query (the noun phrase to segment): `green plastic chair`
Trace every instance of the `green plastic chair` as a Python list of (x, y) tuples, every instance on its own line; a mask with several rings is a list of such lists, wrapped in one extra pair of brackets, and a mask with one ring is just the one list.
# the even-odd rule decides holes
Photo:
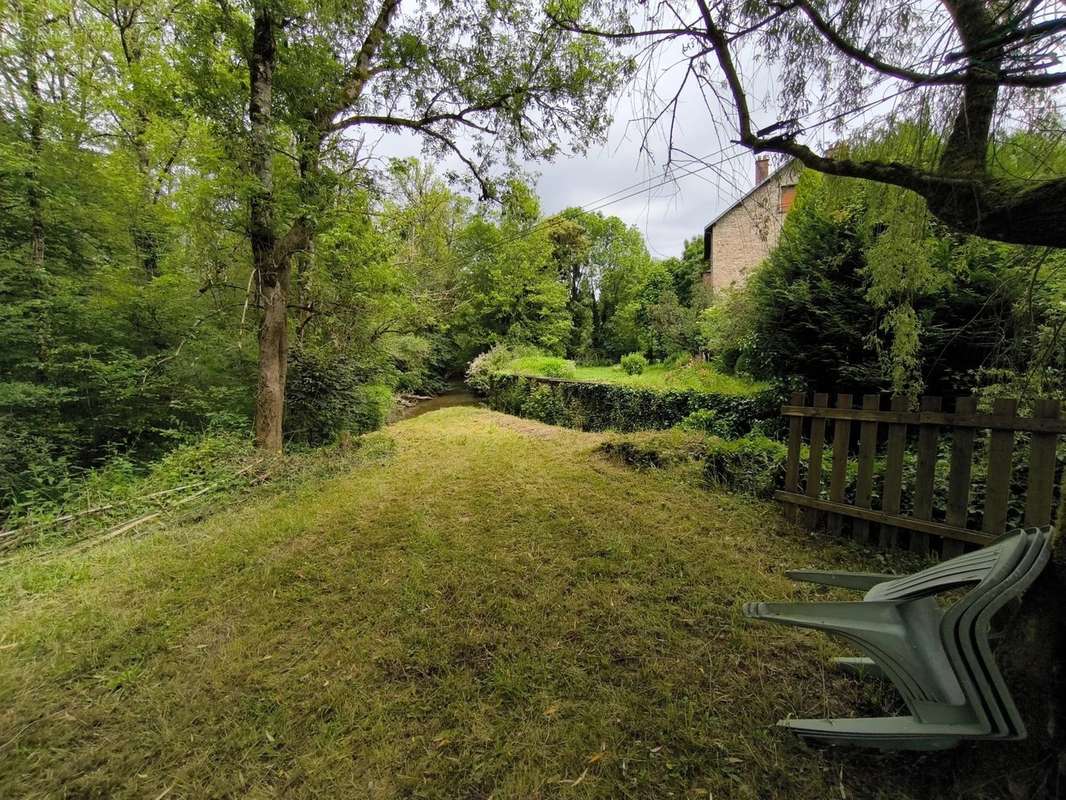
[(984, 710), (991, 722), (991, 731), (982, 738), (1021, 739), (1026, 737), (1026, 728), (997, 664), (991, 646), (993, 621), (1002, 609), (1022, 595), (1043, 570), (1050, 560), (1052, 545), (1052, 529), (1047, 527), (1025, 530), (1030, 544), (1023, 558), (995, 591), (986, 593), (981, 600), (970, 607), (961, 618), (955, 632), (958, 650), (949, 647), (949, 651), (957, 654), (954, 660), (963, 667), (959, 671), (960, 684), (966, 687), (969, 682), (976, 687), (985, 703)]
[[(1024, 738), (1026, 734), (1024, 723), (1001, 676), (990, 646), (992, 621), (999, 610), (1019, 596), (1043, 570), (1051, 556), (1051, 532), (1049, 528), (1025, 530), (1027, 544), (1021, 560), (1004, 579), (1000, 569), (989, 573), (983, 586), (976, 587), (968, 597), (975, 602), (957, 604), (952, 612), (946, 613), (941, 628), (952, 660), (957, 665), (959, 677), (983, 734), (958, 728), (936, 731), (927, 724), (911, 726), (888, 737), (870, 732), (880, 728), (881, 722), (871, 724), (860, 720), (825, 721), (789, 721), (784, 724), (803, 736), (829, 742), (861, 744), (889, 749), (938, 749), (952, 746), (963, 738), (1012, 739)], [(874, 674), (879, 673), (879, 667), (868, 659), (847, 659), (849, 669), (865, 669)], [(951, 644), (959, 645), (953, 651)], [(951, 641), (961, 635), (961, 640)]]
[[(748, 617), (822, 630), (845, 639), (866, 654), (865, 658), (836, 659), (842, 669), (887, 678), (897, 687), (912, 716), (825, 720), (783, 720), (779, 724), (806, 738), (890, 749), (941, 749), (954, 746), (964, 738), (1017, 738), (1026, 732), (995, 663), (988, 638), (994, 613), (1023, 592), (1046, 564), (1050, 554), (1050, 532), (1047, 528), (1012, 532), (987, 547), (908, 576), (837, 572), (799, 571), (786, 573), (793, 579), (868, 591), (862, 601), (851, 603), (750, 603), (743, 609)], [(948, 612), (942, 612), (934, 597), (939, 593), (976, 583)]]

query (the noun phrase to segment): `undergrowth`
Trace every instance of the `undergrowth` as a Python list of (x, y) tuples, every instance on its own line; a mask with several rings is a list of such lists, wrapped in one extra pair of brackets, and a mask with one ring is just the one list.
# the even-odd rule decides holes
[(273, 491), (303, 481), (321, 479), (362, 461), (386, 457), (391, 448), (391, 439), (381, 432), (348, 439), (343, 446), (291, 448), (284, 456), (256, 452), (247, 437), (229, 433), (209, 435), (176, 448), (145, 468), (118, 456), (99, 469), (88, 471), (80, 481), (72, 482), (58, 498), (25, 503), (12, 509), (0, 534), (0, 553), (28, 547), (54, 547), (113, 533), (147, 529), (167, 522), (196, 520), (225, 506), (254, 495), (261, 486)]

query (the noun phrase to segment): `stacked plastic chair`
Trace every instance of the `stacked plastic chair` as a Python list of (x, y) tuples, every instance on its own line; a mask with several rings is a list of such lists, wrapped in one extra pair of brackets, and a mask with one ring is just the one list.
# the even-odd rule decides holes
[[(891, 681), (902, 696), (910, 716), (832, 719), (787, 719), (777, 723), (808, 740), (890, 749), (927, 750), (951, 748), (964, 739), (1024, 739), (1026, 728), (995, 661), (990, 639), (993, 619), (1005, 605), (1020, 597), (1048, 563), (1052, 544), (1051, 527), (1012, 531), (988, 546), (908, 576), (835, 572), (797, 571), (786, 573), (794, 580), (867, 591), (861, 602), (749, 603), (743, 608), (746, 617), (820, 630), (848, 641), (866, 656), (834, 659), (838, 666), (849, 671), (879, 676)], [(945, 612), (937, 602), (936, 596), (968, 586), (972, 587)]]

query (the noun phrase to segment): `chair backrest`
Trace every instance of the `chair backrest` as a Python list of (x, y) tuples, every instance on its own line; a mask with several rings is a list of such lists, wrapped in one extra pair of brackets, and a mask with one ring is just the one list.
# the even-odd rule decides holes
[(973, 591), (983, 592), (990, 574), (994, 571), (1005, 576), (1019, 559), (1026, 545), (1026, 539), (1020, 530), (1004, 536), (982, 549), (948, 560), (916, 573), (876, 585), (865, 596), (865, 600), (899, 600), (929, 596), (973, 583), (979, 584)]

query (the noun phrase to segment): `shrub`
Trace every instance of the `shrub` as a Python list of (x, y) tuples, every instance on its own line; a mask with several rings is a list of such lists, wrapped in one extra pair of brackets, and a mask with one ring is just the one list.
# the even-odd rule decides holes
[(782, 486), (786, 469), (787, 445), (758, 434), (749, 434), (734, 441), (679, 428), (668, 430), (630, 434), (609, 439), (600, 446), (600, 451), (629, 465), (640, 468), (660, 468), (688, 464), (697, 464), (706, 484), (763, 498), (772, 497), (774, 491)]
[(372, 375), (348, 359), (331, 354), (311, 351), (296, 351), (290, 354), (289, 374), (286, 389), (286, 432), (295, 441), (316, 445), (332, 442), (340, 432), (363, 433), (380, 427), (386, 420), (391, 404), (392, 393), (389, 387), (371, 381)]
[(573, 368), (572, 362), (566, 362), (562, 359), (543, 356), (537, 349), (527, 346), (501, 343), (480, 354), (471, 361), (466, 371), (466, 382), (475, 392), (486, 393), (488, 386), (487, 381), (489, 374), (510, 370), (515, 362), (533, 359), (570, 363), (572, 376)]
[(728, 437), (732, 434), (732, 428), (727, 421), (722, 419), (718, 413), (712, 409), (699, 409), (686, 416), (679, 424), (682, 429), (690, 431), (695, 431)]
[(783, 485), (787, 458), (787, 445), (758, 434), (750, 434), (732, 441), (713, 436), (709, 441), (704, 456), (703, 476), (708, 483), (763, 498), (773, 497), (774, 490)]
[(609, 438), (598, 447), (599, 451), (629, 466), (640, 468), (662, 468), (687, 463), (702, 461), (709, 438), (699, 433), (676, 427), (661, 431), (645, 431), (621, 435), (615, 435)]
[(648, 361), (642, 353), (635, 352), (623, 356), (620, 360), (620, 365), (623, 371), (628, 375), (637, 375), (642, 374), (648, 365)]
[(680, 351), (671, 355), (662, 362), (663, 366), (668, 369), (677, 369), (687, 365), (694, 361), (692, 353), (685, 351)]
[(542, 421), (551, 424), (565, 423), (567, 417), (565, 405), (557, 392), (556, 388), (550, 385), (542, 383), (534, 388), (521, 405), (522, 416)]

